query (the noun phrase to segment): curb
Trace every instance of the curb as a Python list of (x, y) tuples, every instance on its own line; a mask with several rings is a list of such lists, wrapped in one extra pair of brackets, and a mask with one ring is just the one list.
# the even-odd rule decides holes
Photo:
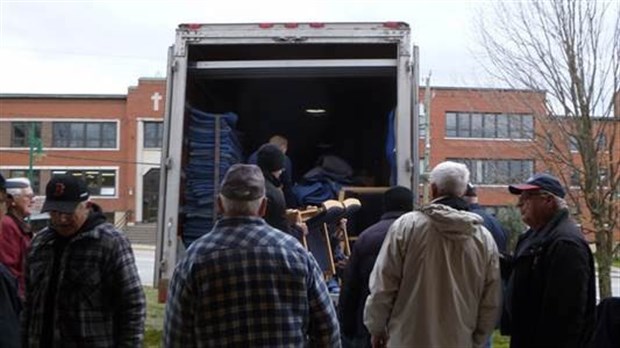
[(139, 250), (150, 251), (154, 251), (156, 250), (156, 246), (152, 245), (142, 244), (132, 244), (132, 249)]

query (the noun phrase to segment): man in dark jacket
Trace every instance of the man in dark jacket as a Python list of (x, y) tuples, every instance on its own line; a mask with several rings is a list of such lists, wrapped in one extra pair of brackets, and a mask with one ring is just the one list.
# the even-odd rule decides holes
[(46, 187), (46, 199), (41, 211), (50, 213), (50, 225), (35, 236), (27, 257), (25, 274), (26, 292), (22, 321), (22, 341), (24, 347), (135, 347), (142, 346), (146, 308), (145, 297), (130, 244), (124, 234), (116, 229), (113, 224), (107, 223), (101, 209), (93, 203), (88, 201), (89, 195), (85, 182), (72, 175), (60, 175), (52, 178)]
[(592, 253), (579, 228), (570, 217), (564, 197), (565, 192), (558, 180), (549, 174), (536, 174), (523, 184), (509, 186), (509, 191), (513, 194), (520, 195), (518, 203), (523, 221), (531, 228), (519, 239), (511, 265), (512, 266), (505, 303), (509, 318), (508, 330), (511, 336), (511, 347), (581, 347), (587, 344), (595, 318), (595, 274)]
[(507, 236), (500, 223), (496, 218), (479, 205), (476, 189), (471, 183), (469, 183), (464, 198), (469, 205), (469, 211), (477, 214), (484, 219), (484, 225), (491, 233), (500, 253), (505, 253), (507, 245)]
[[(284, 155), (283, 171), (279, 178), (286, 203), (287, 208), (296, 208), (299, 206), (297, 199), (292, 190), (293, 185), (292, 172), (292, 163), (290, 159), (286, 154), (288, 149), (288, 139), (281, 135), (273, 135), (269, 140), (268, 144), (272, 144), (279, 148)], [(258, 150), (257, 150), (249, 156), (247, 162), (249, 164), (254, 164), (258, 165)]]
[(384, 239), (389, 228), (394, 221), (403, 214), (413, 210), (413, 196), (412, 191), (404, 187), (397, 186), (389, 189), (383, 195), (384, 207), (384, 212), (379, 222), (369, 227), (360, 234), (352, 249), (352, 253), (343, 279), (343, 286), (340, 293), (338, 308), (344, 347), (370, 347), (370, 335), (363, 323), (363, 313), (366, 299), (369, 294), (368, 281)]
[(267, 202), (267, 210), (264, 218), (269, 225), (282, 231), (288, 233), (290, 232), (290, 226), (286, 218), (286, 204), (282, 189), (282, 184), (280, 180), (282, 174), (284, 170), (284, 154), (276, 145), (270, 144), (265, 144), (259, 148), (257, 155), (257, 164), (260, 168), (265, 178), (265, 182)]
[(257, 163), (261, 170), (265, 179), (267, 206), (264, 219), (269, 225), (293, 236), (299, 240), (301, 240), (302, 233), (305, 233), (305, 227), (301, 224), (295, 224), (288, 221), (286, 214), (287, 207), (280, 179), (284, 170), (285, 156), (283, 152), (275, 145), (271, 144), (265, 144), (259, 148), (257, 155)]

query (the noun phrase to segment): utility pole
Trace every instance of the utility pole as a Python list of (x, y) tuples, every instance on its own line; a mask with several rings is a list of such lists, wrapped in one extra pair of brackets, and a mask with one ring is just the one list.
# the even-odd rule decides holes
[(33, 173), (34, 152), (35, 140), (35, 123), (31, 122), (29, 126), (28, 132), (29, 154), (29, 161), (28, 178), (32, 186), (34, 176)]
[(425, 136), (424, 159), (424, 190), (423, 203), (426, 204), (430, 201), (430, 184), (429, 180), (430, 166), (431, 137), (431, 121), (430, 123), (431, 115), (431, 98), (432, 100), (430, 84), (431, 73), (430, 71), (426, 81), (424, 103), (425, 116), (424, 121)]
[(40, 156), (42, 153), (42, 143), (41, 139), (36, 136), (36, 122), (31, 122), (28, 128), (28, 133), (29, 155), (29, 159), (28, 178), (32, 186), (33, 185), (34, 175), (33, 165), (36, 156)]

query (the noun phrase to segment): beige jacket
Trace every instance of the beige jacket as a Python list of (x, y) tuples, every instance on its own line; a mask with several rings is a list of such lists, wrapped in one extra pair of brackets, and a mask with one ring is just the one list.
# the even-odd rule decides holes
[(499, 271), (499, 254), (491, 233), (482, 226), (483, 219), (476, 214), (456, 210), (442, 204), (431, 204), (420, 211), (412, 212), (404, 215), (394, 222), (387, 235), (370, 278), (370, 295), (367, 300), (364, 313), (364, 322), (370, 333), (376, 336), (387, 331), (389, 347), (481, 347), (496, 325), (501, 309), (501, 283)]

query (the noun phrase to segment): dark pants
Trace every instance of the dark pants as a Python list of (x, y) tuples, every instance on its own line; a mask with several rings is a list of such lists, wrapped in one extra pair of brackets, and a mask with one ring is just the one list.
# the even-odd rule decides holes
[(17, 281), (1, 263), (0, 266), (0, 347), (7, 348), (20, 347), (20, 327), (19, 314), (21, 310), (21, 302), (18, 296)]
[(352, 337), (342, 334), (341, 337), (342, 348), (371, 348), (371, 337), (368, 335), (357, 335)]

